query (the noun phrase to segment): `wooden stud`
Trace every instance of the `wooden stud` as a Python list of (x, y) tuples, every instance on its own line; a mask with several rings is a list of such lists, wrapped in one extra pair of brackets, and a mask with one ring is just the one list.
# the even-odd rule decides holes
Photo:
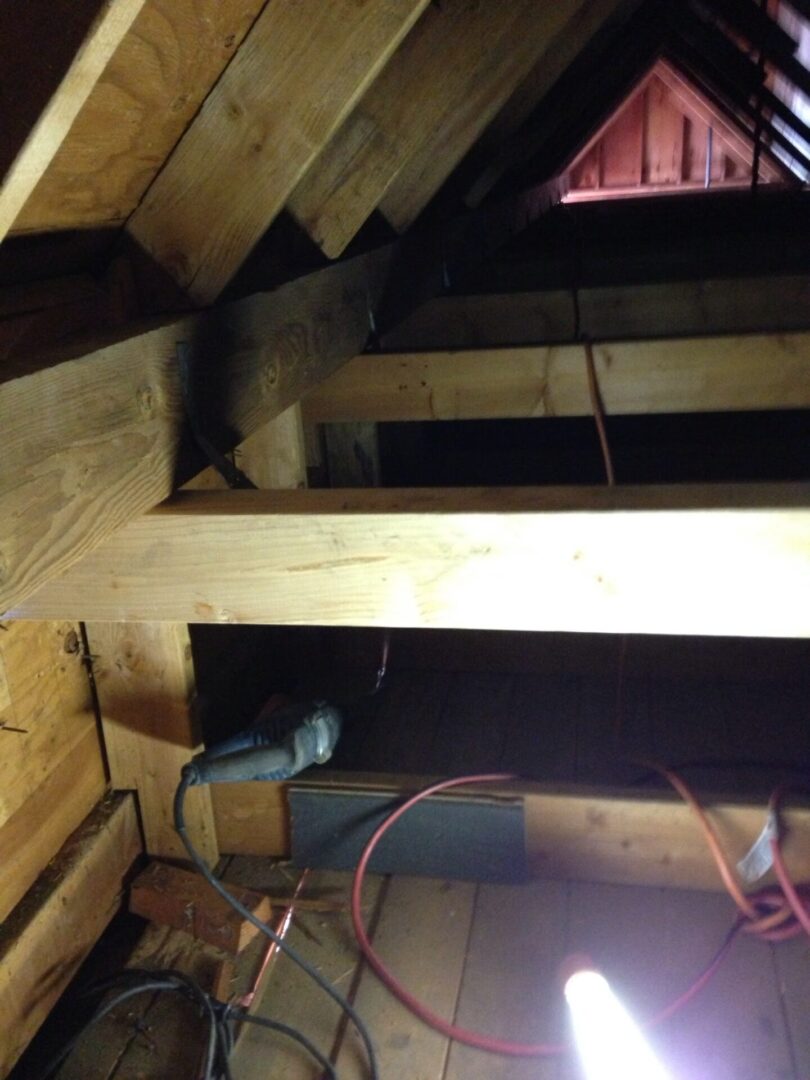
[(67, 611), (87, 619), (428, 627), (792, 637), (810, 637), (810, 486), (799, 483), (775, 485), (686, 485), (608, 488), (546, 488), (186, 492), (122, 529), (101, 547), (21, 605), (17, 616), (56, 617)]
[(63, 142), (70, 128), (117, 48), (143, 6), (145, 0), (108, 0), (98, 5), (98, 11), (74, 59), (5, 175), (0, 192), (0, 242), (6, 236), (26, 202)]
[(9, 624), (0, 635), (0, 771), (0, 827), (19, 812), (72, 753), (96, 728), (88, 678), (82, 663), (78, 626), (70, 622)]
[[(284, 2), (267, 4), (238, 52), (129, 222), (128, 231), (199, 304), (215, 299), (280, 210), (319, 152), (366, 90), (426, 5), (428, 0), (373, 0), (360, 6), (350, 0)], [(239, 185), (231, 183), (236, 172)]]
[[(367, 421), (450, 420), (591, 415), (583, 346), (571, 345), (464, 351), (370, 354), (355, 358), (303, 399), (304, 416), (309, 423), (349, 424)], [(593, 351), (604, 407), (610, 415), (797, 408), (810, 408), (810, 333), (798, 333), (609, 343), (595, 346)]]
[(0, 930), (0, 1077), (7, 1075), (120, 905), (126, 876), (142, 848), (133, 797), (115, 796), (98, 808), (71, 838), (50, 867)]
[(630, 16), (639, 5), (639, 0), (593, 0), (584, 5), (558, 38), (554, 49), (546, 52), (505, 104), (478, 141), (477, 148), (484, 152), (494, 151), (493, 157), (465, 196), (465, 203), (472, 208), (479, 206), (510, 166), (524, 162), (531, 155), (532, 147), (524, 125), (557, 81), (594, 37), (604, 33), (610, 25)]
[[(113, 788), (137, 791), (146, 849), (153, 856), (185, 858), (185, 850), (173, 826), (173, 795), (180, 778), (181, 769), (202, 746), (192, 702), (194, 690), (193, 664), (187, 626), (178, 622), (167, 624), (153, 623), (130, 627), (94, 622), (88, 624), (88, 635), (95, 662), (95, 671), (105, 742)], [(212, 863), (219, 857), (209, 787), (192, 788), (186, 801), (186, 816), (189, 835), (205, 859)]]

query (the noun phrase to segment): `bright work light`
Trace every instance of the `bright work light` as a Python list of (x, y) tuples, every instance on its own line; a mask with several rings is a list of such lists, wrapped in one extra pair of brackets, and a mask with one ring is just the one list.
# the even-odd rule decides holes
[(571, 1013), (575, 1041), (587, 1080), (671, 1080), (671, 1076), (656, 1059), (641, 1032), (614, 994), (604, 976), (591, 968), (578, 967), (565, 981), (564, 991)]

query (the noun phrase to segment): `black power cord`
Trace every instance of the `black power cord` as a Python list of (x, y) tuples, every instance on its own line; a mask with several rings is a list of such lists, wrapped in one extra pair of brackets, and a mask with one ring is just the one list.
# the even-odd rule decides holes
[(223, 1004), (204, 991), (194, 979), (177, 970), (153, 971), (137, 969), (128, 969), (112, 978), (94, 985), (87, 993), (103, 994), (122, 984), (125, 988), (100, 1006), (85, 1026), (60, 1051), (41, 1074), (41, 1080), (45, 1080), (52, 1075), (86, 1033), (118, 1007), (131, 998), (144, 993), (165, 992), (176, 992), (195, 1005), (208, 1020), (208, 1034), (202, 1076), (203, 1080), (233, 1080), (228, 1061), (233, 1048), (233, 1024), (247, 1022), (275, 1031), (296, 1042), (305, 1049), (323, 1070), (322, 1076), (331, 1080), (337, 1080), (336, 1070), (326, 1056), (302, 1033), (282, 1022), (252, 1015), (242, 1008)]
[(193, 844), (186, 830), (184, 814), (184, 806), (187, 789), (192, 786), (193, 774), (188, 766), (183, 769), (174, 800), (174, 825), (193, 863), (209, 884), (221, 896), (245, 919), (272, 941), (332, 999), (345, 1013), (353, 1023), (364, 1045), (368, 1060), (370, 1080), (380, 1080), (375, 1050), (369, 1031), (353, 1005), (308, 961), (289, 943), (239, 901), (215, 876)]

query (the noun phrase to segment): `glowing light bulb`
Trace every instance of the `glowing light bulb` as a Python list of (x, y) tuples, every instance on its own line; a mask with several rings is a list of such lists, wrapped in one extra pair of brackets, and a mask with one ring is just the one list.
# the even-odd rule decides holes
[(564, 991), (571, 1013), (576, 1044), (587, 1080), (671, 1080), (670, 1075), (657, 1060), (640, 1031), (611, 989), (604, 976), (592, 969), (580, 969), (571, 974), (565, 982)]

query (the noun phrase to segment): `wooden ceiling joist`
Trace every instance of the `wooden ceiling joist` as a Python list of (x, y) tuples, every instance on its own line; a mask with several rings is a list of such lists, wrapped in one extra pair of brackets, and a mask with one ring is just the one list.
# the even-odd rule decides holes
[(131, 523), (10, 613), (15, 617), (190, 622), (323, 625), (799, 637), (810, 637), (810, 484), (594, 488), (545, 488), (187, 492)]
[(179, 456), (184, 438), (184, 416), (176, 352), (178, 342), (188, 341), (208, 387), (214, 379), (220, 389), (210, 395), (223, 448), (227, 450), (300, 398), (305, 391), (363, 348), (369, 332), (368, 306), (380, 300), (391, 252), (386, 248), (295, 281), (274, 291), (164, 325), (61, 363), (20, 362), (5, 371), (0, 391), (4, 444), (0, 470), (0, 613), (8, 608), (129, 519), (160, 502), (200, 466), (196, 460), (184, 465)]
[(602, 286), (578, 289), (576, 298), (570, 289), (544, 291), (440, 296), (424, 304), (382, 339), (382, 348), (389, 353), (446, 350), (478, 350), (489, 347), (532, 346), (551, 343), (572, 343), (579, 332), (597, 341), (712, 334), (739, 334), (810, 329), (810, 280), (805, 274), (767, 277), (721, 278), (679, 282)]
[(378, 205), (397, 230), (407, 228), (507, 99), (543, 55), (554, 50), (588, 4), (588, 0), (568, 0), (553, 4), (539, 4), (531, 0), (519, 0), (506, 6), (469, 0), (450, 0), (429, 8), (294, 193), (288, 208), (329, 257), (338, 257)]
[(414, 23), (429, 0), (403, 0), (398, 4), (377, 0), (359, 6), (352, 0), (285, 2), (269, 3), (129, 222), (129, 232), (199, 304), (210, 302), (219, 294), (284, 205), (292, 191)]
[[(354, 358), (304, 399), (304, 419), (314, 423), (343, 423), (361, 421), (411, 421), (580, 416), (592, 414), (583, 345), (576, 344), (525, 348), (365, 355)], [(761, 335), (627, 342), (594, 345), (593, 351), (603, 405), (609, 414), (640, 414), (769, 409), (810, 408), (810, 333), (786, 335)]]
[[(104, 0), (96, 5), (97, 11), (77, 52), (43, 111), (37, 119), (3, 179), (0, 189), (0, 242), (8, 234), (23, 207), (65, 139), (73, 123), (144, 4), (144, 0)], [(45, 5), (40, 17), (46, 19)]]

